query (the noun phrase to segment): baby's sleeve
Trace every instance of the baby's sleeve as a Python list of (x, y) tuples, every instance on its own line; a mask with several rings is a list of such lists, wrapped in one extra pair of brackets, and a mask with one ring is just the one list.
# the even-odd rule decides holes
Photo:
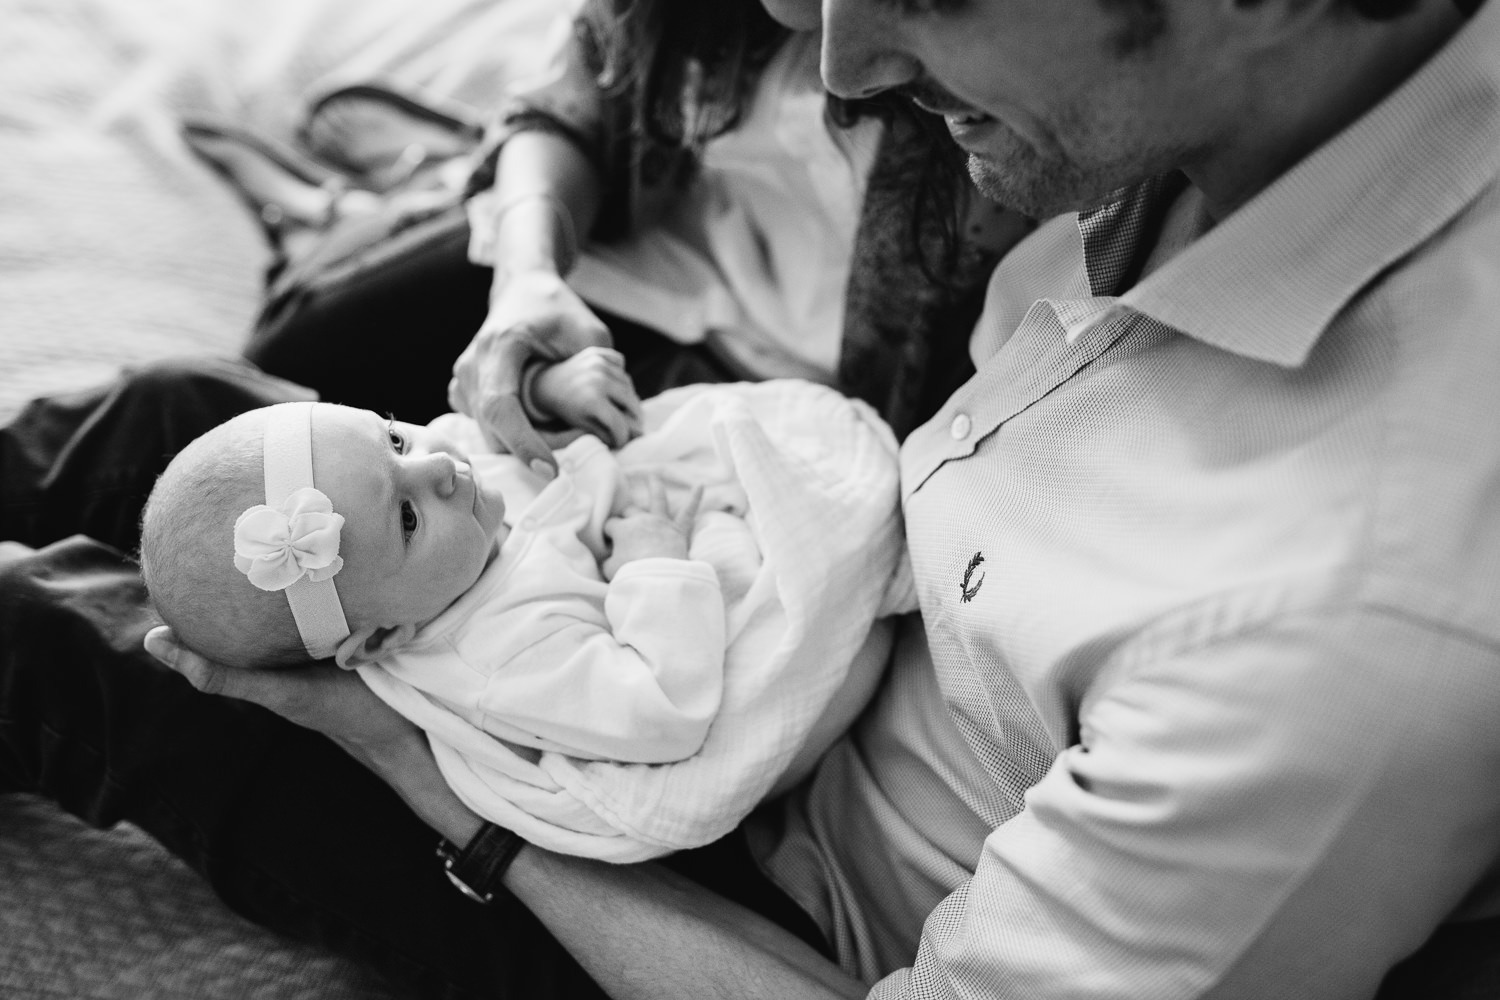
[(486, 727), (510, 740), (579, 757), (638, 763), (664, 763), (691, 757), (702, 745), (722, 699), (727, 620), (717, 576), (707, 562), (653, 557), (624, 564), (609, 586), (604, 607), (608, 628), (583, 620), (559, 628), (492, 675), (484, 699), (486, 712), (499, 725)]

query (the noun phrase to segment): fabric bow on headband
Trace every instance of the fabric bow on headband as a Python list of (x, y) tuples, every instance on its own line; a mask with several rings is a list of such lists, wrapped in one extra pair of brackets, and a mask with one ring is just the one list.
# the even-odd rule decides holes
[(313, 659), (332, 657), (350, 631), (332, 578), (344, 567), (339, 551), (344, 518), (333, 511), (330, 498), (314, 486), (312, 454), (311, 423), (315, 402), (282, 403), (267, 409), (263, 445), (263, 459), (266, 503), (250, 507), (237, 518), (234, 529), (234, 564), (258, 589), (285, 594), (305, 649)]
[(267, 591), (282, 591), (304, 577), (314, 582), (331, 579), (344, 565), (338, 553), (344, 517), (333, 512), (330, 499), (314, 487), (305, 487), (292, 492), (280, 506), (256, 505), (244, 511), (237, 520), (234, 529), (235, 565), (257, 588)]

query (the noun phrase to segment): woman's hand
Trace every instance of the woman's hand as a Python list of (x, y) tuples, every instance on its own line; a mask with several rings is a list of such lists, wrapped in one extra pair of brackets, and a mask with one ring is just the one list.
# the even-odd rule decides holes
[(514, 273), (492, 299), (490, 311), (483, 325), (455, 364), (448, 394), (451, 407), (476, 419), (492, 447), (509, 451), (542, 475), (551, 476), (557, 467), (549, 447), (528, 420), (520, 399), (522, 372), (529, 362), (539, 360), (555, 362), (572, 356), (585, 347), (610, 345), (609, 331), (558, 274), (543, 269)]
[(480, 819), (462, 804), (444, 781), (423, 732), (380, 699), (355, 674), (330, 665), (278, 671), (237, 669), (222, 666), (178, 645), (168, 626), (157, 626), (145, 636), (146, 651), (183, 676), (201, 692), (251, 701), (298, 725), (323, 733), (389, 784), (426, 823), (454, 843), (466, 844), (480, 826)]

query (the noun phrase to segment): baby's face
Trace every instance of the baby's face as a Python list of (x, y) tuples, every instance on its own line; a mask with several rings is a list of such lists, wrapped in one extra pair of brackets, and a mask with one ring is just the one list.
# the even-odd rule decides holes
[(505, 532), (503, 499), (498, 492), (486, 490), (473, 474), (466, 456), (426, 427), (388, 420), (371, 411), (321, 404), (313, 409), (312, 430), (315, 483), (330, 499), (334, 510), (345, 518), (339, 551), (346, 563), (334, 581), (351, 627), (420, 624), (433, 618), (470, 588), (497, 552)]

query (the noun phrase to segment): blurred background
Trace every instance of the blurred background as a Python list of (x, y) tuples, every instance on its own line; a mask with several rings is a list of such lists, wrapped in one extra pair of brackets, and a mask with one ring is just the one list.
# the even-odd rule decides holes
[[(214, 114), (289, 141), (311, 94), (341, 83), (374, 79), (488, 110), (506, 85), (540, 70), (550, 33), (564, 29), (572, 0), (0, 0), (0, 420), (8, 419), (28, 397), (104, 381), (120, 367), (185, 353), (237, 354), (258, 306), (269, 249), (259, 225), (226, 182), (191, 152), (179, 134), (183, 114)], [(133, 827), (95, 832), (41, 800), (22, 795), (0, 795), (0, 996), (10, 1000), (71, 998), (181, 1000), (388, 1000), (399, 995), (372, 974), (326, 953), (277, 938), (230, 914), (195, 875)]]
[(33, 394), (99, 381), (122, 365), (200, 349), (236, 354), (258, 302), (268, 249), (255, 221), (223, 180), (191, 153), (178, 134), (182, 114), (216, 114), (288, 140), (311, 93), (345, 82), (377, 79), (488, 110), (506, 84), (539, 71), (549, 32), (561, 31), (574, 0), (57, 0), (0, 0), (0, 420)]

